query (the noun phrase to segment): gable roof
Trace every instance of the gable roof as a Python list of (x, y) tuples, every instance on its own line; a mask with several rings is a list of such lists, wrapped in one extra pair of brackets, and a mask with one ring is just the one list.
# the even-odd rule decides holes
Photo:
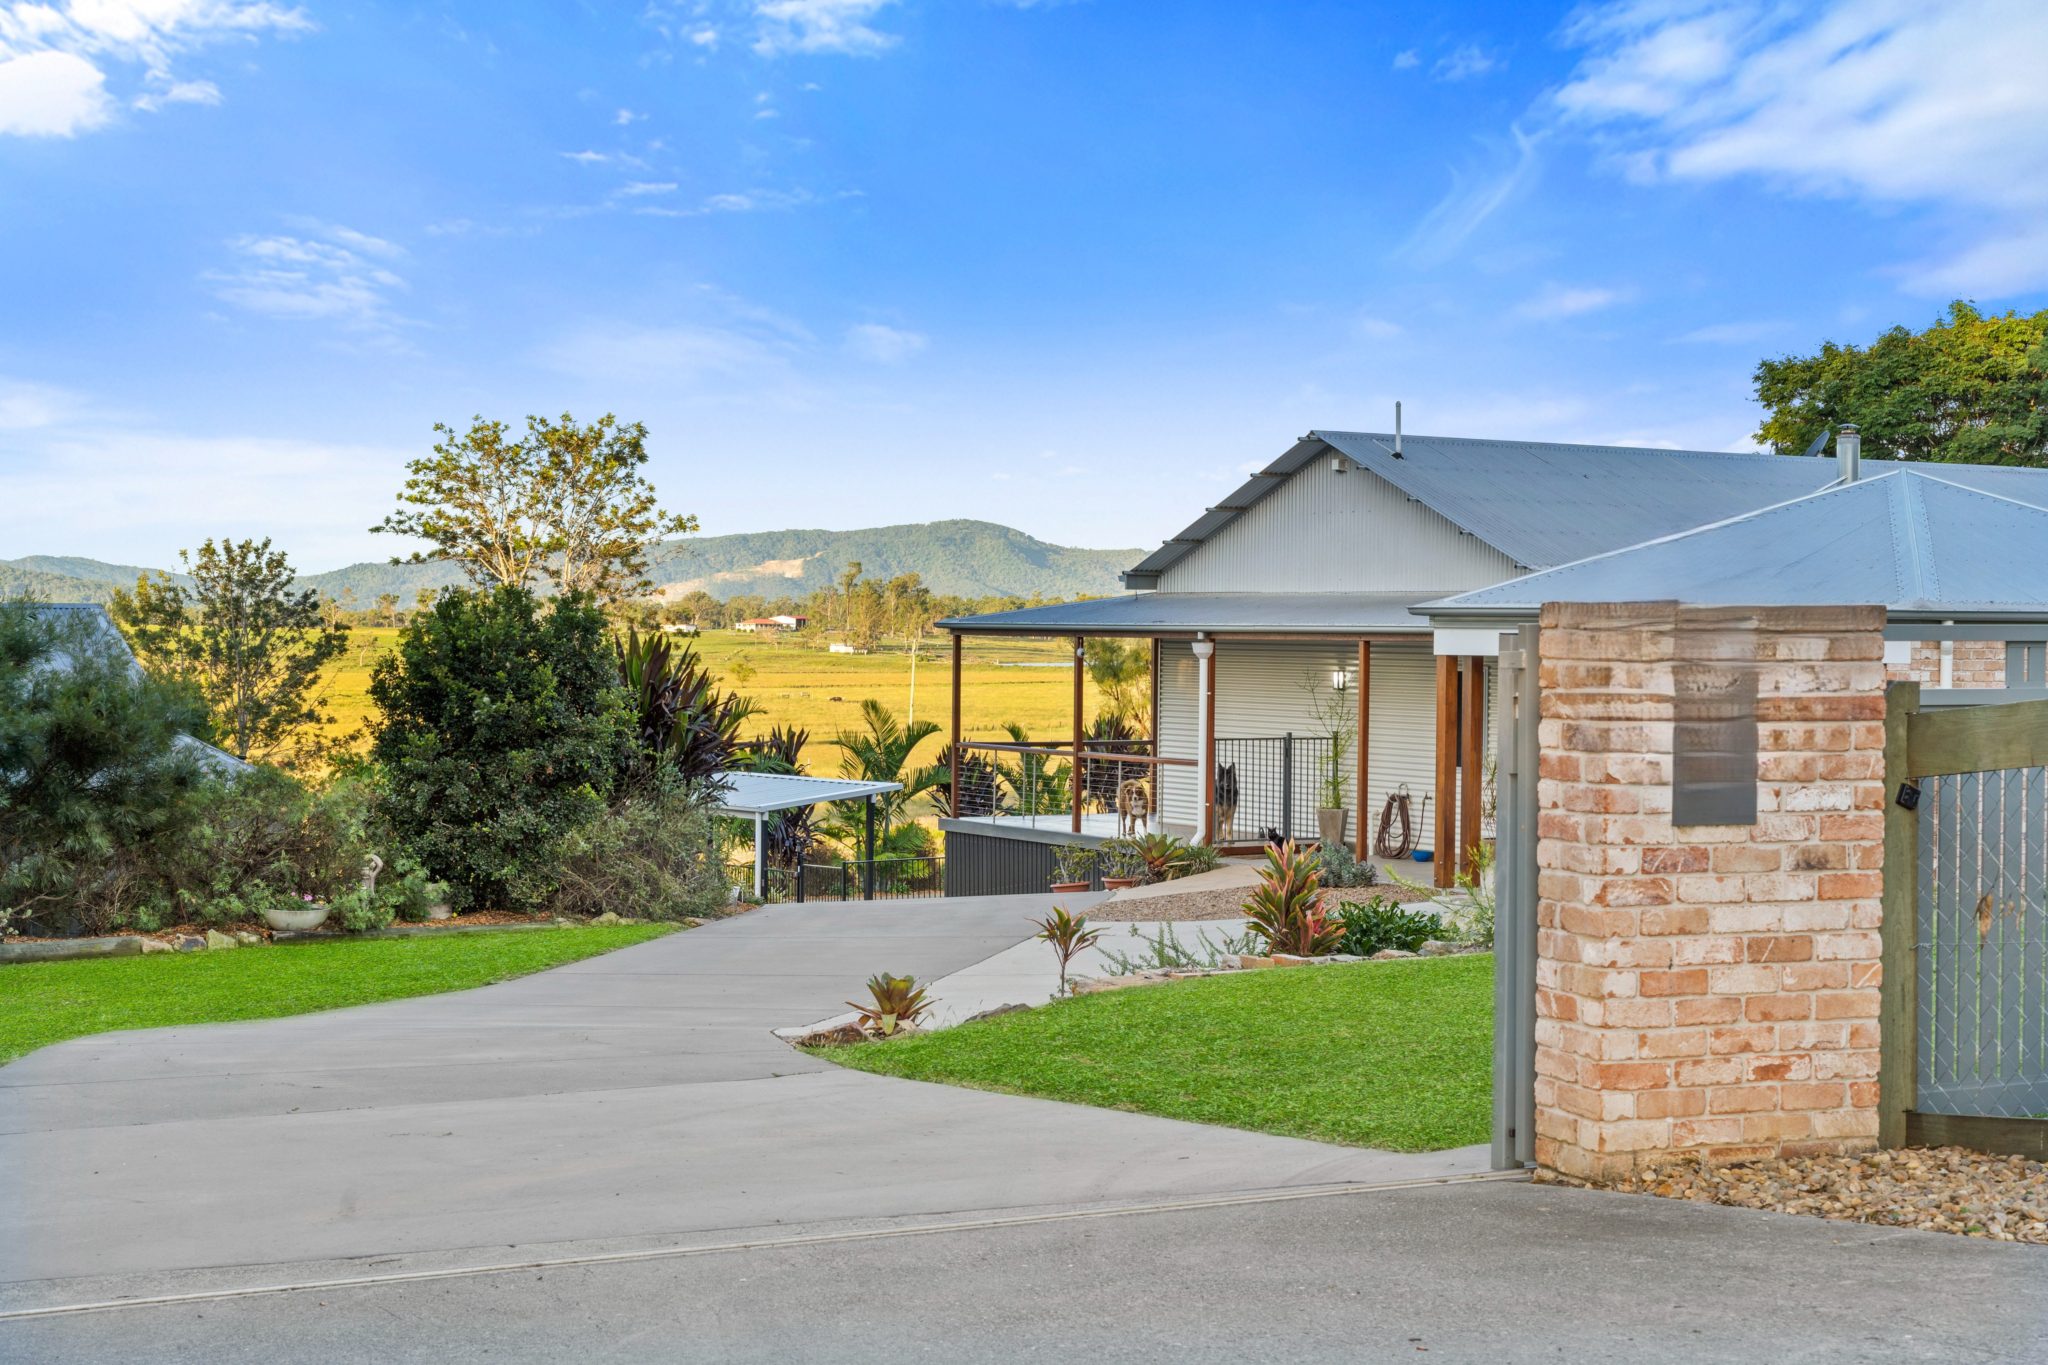
[(1971, 488), (1918, 466), (1891, 465), (1878, 474), (1683, 532), (1532, 574), (1415, 608), (1435, 620), (1528, 619), (1547, 601), (1627, 601), (1669, 599), (1696, 605), (1885, 605), (1894, 620), (2039, 620), (2048, 617), (2048, 509)]
[[(1158, 577), (1312, 461), (1338, 451), (1527, 569), (1550, 568), (1718, 521), (1820, 490), (1838, 478), (1834, 458), (1407, 435), (1401, 458), (1394, 458), (1392, 434), (1317, 430), (1307, 436), (1124, 575), (1127, 588), (1156, 588)], [(2048, 507), (2048, 469), (1942, 464), (1942, 479), (2014, 500)], [(1899, 466), (1892, 461), (1866, 460), (1863, 467), (1872, 476)]]

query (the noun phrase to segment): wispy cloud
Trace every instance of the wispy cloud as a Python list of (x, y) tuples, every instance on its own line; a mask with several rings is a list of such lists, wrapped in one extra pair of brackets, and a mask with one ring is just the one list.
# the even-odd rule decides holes
[(1494, 214), (1532, 186), (1539, 172), (1539, 137), (1512, 126), (1509, 141), (1491, 148), (1485, 165), (1452, 170), (1452, 188), (1419, 222), (1395, 253), (1398, 258), (1412, 265), (1435, 265), (1451, 259)]
[(295, 222), (302, 235), (244, 235), (229, 242), (233, 264), (204, 276), (218, 298), (234, 307), (261, 316), (280, 319), (332, 321), (357, 332), (387, 332), (404, 321), (392, 309), (393, 297), (407, 290), (407, 282), (387, 265), (404, 256), (403, 249), (388, 241), (344, 227)]
[(1559, 117), (1618, 140), (1617, 156), (1640, 180), (1702, 181), (1752, 177), (1787, 193), (1855, 198), (1879, 204), (1927, 206), (1947, 228), (1948, 249), (1928, 259), (1900, 262), (1896, 273), (1915, 292), (2008, 294), (2048, 284), (2048, 136), (2047, 25), (2035, 0), (1838, 0), (1793, 7), (1756, 0), (1698, 0), (1680, 5), (1630, 0), (1583, 10), (1566, 29), (1566, 40), (1584, 49), (1578, 68), (1552, 99)]
[(1420, 65), (1420, 53), (1414, 49), (1407, 49), (1396, 54), (1391, 63), (1393, 70), (1410, 70)]
[(60, 8), (33, 0), (0, 3), (0, 136), (72, 137), (110, 123), (121, 100), (109, 88), (109, 73), (140, 71), (139, 88), (127, 98), (137, 109), (152, 111), (176, 104), (218, 104), (221, 90), (212, 81), (180, 78), (172, 71), (175, 60), (202, 47), (233, 40), (249, 41), (265, 33), (300, 34), (314, 27), (302, 10), (256, 0), (73, 0)]
[(870, 21), (894, 0), (757, 0), (753, 10), (759, 27), (753, 50), (764, 57), (797, 53), (831, 53), (872, 56), (893, 47), (900, 39), (875, 28)]
[(875, 363), (891, 365), (900, 364), (926, 349), (929, 339), (922, 334), (881, 324), (869, 323), (848, 328), (844, 341), (846, 351), (857, 358)]
[(1785, 331), (1787, 324), (1777, 321), (1734, 321), (1701, 326), (1673, 338), (1675, 342), (1686, 344), (1708, 344), (1749, 345), (1766, 340)]
[(676, 182), (630, 182), (620, 187), (617, 193), (622, 197), (640, 197), (673, 194), (680, 188)]
[(59, 424), (81, 406), (75, 394), (49, 385), (0, 377), (0, 431), (25, 431)]
[(1483, 76), (1497, 69), (1501, 64), (1498, 59), (1475, 44), (1462, 44), (1433, 64), (1431, 75), (1438, 80), (1456, 82)]
[(1514, 316), (1527, 320), (1551, 321), (1580, 316), (1612, 307), (1629, 296), (1623, 291), (1604, 287), (1582, 286), (1569, 286), (1551, 283), (1512, 309)]

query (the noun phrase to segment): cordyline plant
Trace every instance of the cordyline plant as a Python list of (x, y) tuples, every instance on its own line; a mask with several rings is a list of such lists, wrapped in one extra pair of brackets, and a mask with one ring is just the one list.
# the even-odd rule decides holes
[(632, 700), (641, 755), (649, 766), (669, 764), (688, 786), (703, 787), (731, 763), (741, 725), (756, 709), (754, 703), (736, 693), (721, 692), (692, 648), (678, 649), (658, 634), (642, 637), (630, 629), (624, 641), (614, 640), (619, 679)]
[(1331, 921), (1321, 908), (1318, 866), (1314, 851), (1301, 849), (1292, 840), (1268, 849), (1260, 884), (1243, 906), (1251, 931), (1266, 941), (1267, 952), (1309, 957), (1333, 952), (1342, 936), (1342, 926)]
[(1059, 969), (1058, 995), (1068, 995), (1068, 972), (1071, 961), (1082, 951), (1091, 946), (1099, 939), (1101, 930), (1089, 927), (1086, 917), (1073, 915), (1064, 906), (1056, 906), (1045, 918), (1028, 921), (1041, 931), (1034, 937), (1051, 945), (1058, 959)]
[(871, 998), (867, 1004), (851, 1001), (845, 1002), (858, 1012), (857, 1024), (864, 1030), (887, 1037), (916, 1024), (928, 1013), (936, 1002), (928, 999), (926, 990), (918, 986), (912, 976), (898, 977), (880, 972), (866, 983)]

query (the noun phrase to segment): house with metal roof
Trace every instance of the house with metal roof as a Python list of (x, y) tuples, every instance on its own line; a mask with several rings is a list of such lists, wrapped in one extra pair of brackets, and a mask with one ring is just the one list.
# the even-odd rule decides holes
[[(1123, 824), (1106, 796), (1139, 781), (1153, 826), (1222, 845), (1324, 835), (1325, 809), (1344, 809), (1344, 834), (1361, 856), (1404, 853), (1397, 817), (1405, 794), (1412, 843), (1433, 852), (1439, 885), (1485, 831), (1490, 661), (1502, 630), (1548, 600), (1676, 600), (1751, 604), (1883, 601), (1893, 612), (1901, 664), (1917, 639), (1990, 643), (2003, 622), (2048, 622), (2048, 470), (1864, 460), (1852, 429), (1819, 457), (1409, 436), (1315, 430), (1124, 574), (1124, 596), (944, 620), (956, 650), (953, 809), (941, 823), (961, 891), (1016, 887), (1019, 867), (1047, 859), (984, 843), (1099, 841)], [(1072, 731), (1033, 742), (1036, 772), (1062, 763), (1069, 791), (1022, 800), (999, 776), (1025, 770), (1018, 749), (959, 733), (958, 662), (963, 639), (1068, 637), (1076, 649)], [(1148, 640), (1154, 659), (1150, 737), (1089, 739), (1080, 650), (1094, 636)]]

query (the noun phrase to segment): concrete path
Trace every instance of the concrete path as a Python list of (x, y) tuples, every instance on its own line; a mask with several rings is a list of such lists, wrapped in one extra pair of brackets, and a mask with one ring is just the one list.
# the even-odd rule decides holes
[(273, 1279), (291, 1264), (400, 1256), (487, 1264), (511, 1249), (689, 1237), (721, 1229), (830, 1224), (1097, 1204), (1479, 1171), (1484, 1151), (1402, 1156), (851, 1073), (788, 1049), (769, 1030), (828, 1013), (877, 969), (935, 979), (1017, 944), (1050, 897), (772, 908), (492, 988), (289, 1019), (106, 1035), (59, 1044), (0, 1071), (0, 1311), (75, 1299), (80, 1292), (132, 1293), (237, 1266), (228, 1279)]

